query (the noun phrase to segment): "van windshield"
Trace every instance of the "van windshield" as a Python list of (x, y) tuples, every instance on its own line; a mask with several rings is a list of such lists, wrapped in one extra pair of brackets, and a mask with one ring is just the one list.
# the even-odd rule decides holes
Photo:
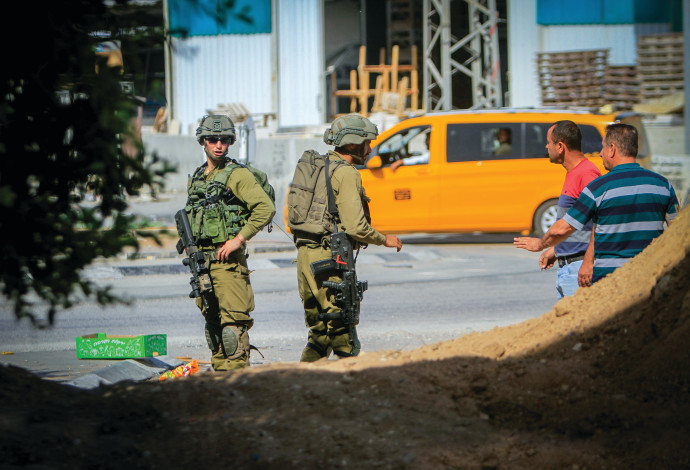
[(397, 161), (404, 161), (404, 164), (419, 164), (423, 162), (414, 162), (411, 158), (425, 156), (425, 163), (428, 162), (428, 149), (427, 136), (429, 136), (430, 126), (422, 126), (406, 129), (393, 135), (381, 143), (377, 148), (372, 150), (372, 156), (376, 154), (381, 156), (382, 166), (387, 166)]
[(380, 145), (379, 150), (380, 154), (388, 154), (397, 152), (406, 147), (413, 138), (426, 129), (426, 127), (422, 127), (418, 128), (414, 128), (410, 129), (406, 132), (402, 132), (395, 135), (388, 139)]

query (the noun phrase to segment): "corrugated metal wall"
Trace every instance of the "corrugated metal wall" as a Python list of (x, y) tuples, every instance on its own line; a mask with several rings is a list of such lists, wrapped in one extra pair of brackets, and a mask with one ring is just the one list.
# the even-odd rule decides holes
[(323, 0), (274, 0), (275, 29), (273, 34), (198, 36), (185, 39), (174, 38), (172, 60), (173, 116), (180, 124), (180, 134), (192, 134), (198, 121), (207, 111), (225, 103), (243, 103), (251, 113), (276, 113), (279, 125), (283, 127), (308, 126), (322, 124), (323, 54)]
[(279, 0), (277, 7), (278, 61), (279, 126), (284, 127), (319, 125), (324, 121), (322, 108), (323, 102), (322, 94), (325, 83), (323, 75), (324, 63), (323, 17), (322, 0)]
[(541, 33), (541, 52), (554, 52), (597, 49), (609, 49), (609, 65), (634, 65), (636, 61), (636, 44), (635, 27), (632, 23), (625, 25), (572, 25), (544, 26), (540, 27)]
[(276, 112), (273, 83), (272, 39), (270, 34), (245, 35), (201, 36), (184, 39), (173, 39), (174, 48), (172, 69), (173, 79), (173, 118), (179, 121), (181, 134), (193, 134), (199, 119), (209, 110), (225, 103), (243, 103), (251, 113), (263, 113)]

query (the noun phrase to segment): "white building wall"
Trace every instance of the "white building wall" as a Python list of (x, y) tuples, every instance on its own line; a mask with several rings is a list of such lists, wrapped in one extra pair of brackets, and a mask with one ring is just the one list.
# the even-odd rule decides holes
[(537, 62), (536, 58), (540, 48), (540, 42), (539, 27), (536, 23), (536, 0), (508, 0), (507, 7), (507, 24), (509, 64), (508, 77), (510, 92), (505, 106), (522, 107), (538, 106), (541, 102), (541, 98), (539, 86)]
[(323, 0), (277, 0), (277, 7), (278, 90), (279, 113), (278, 122), (280, 127), (295, 127), (319, 125), (324, 121), (323, 96), (325, 89), (324, 67), (323, 12)]
[(635, 26), (630, 23), (625, 25), (573, 25), (541, 26), (541, 52), (562, 52), (578, 50), (609, 49), (608, 61), (609, 65), (634, 65), (636, 61), (636, 43)]
[(180, 134), (193, 135), (199, 120), (209, 110), (227, 103), (243, 103), (250, 113), (277, 113), (273, 78), (272, 43), (271, 34), (255, 34), (253, 35), (228, 35), (191, 37), (186, 39), (177, 38), (173, 39), (172, 68), (173, 118), (180, 123)]

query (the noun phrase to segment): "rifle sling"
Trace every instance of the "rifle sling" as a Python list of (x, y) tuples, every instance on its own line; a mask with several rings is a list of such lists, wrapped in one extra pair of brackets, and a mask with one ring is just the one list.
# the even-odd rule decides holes
[[(332, 188), (331, 181), (331, 175), (329, 169), (329, 157), (327, 154), (325, 157), (325, 179), (326, 184), (328, 199), (328, 210), (331, 215), (333, 219), (334, 233), (338, 232), (338, 227), (337, 223), (340, 219), (339, 218), (339, 214), (335, 200), (335, 196)], [(359, 253), (359, 246), (355, 255), (354, 263), (356, 263)]]
[(328, 199), (328, 209), (333, 219), (334, 228), (334, 232), (338, 232), (337, 222), (339, 219), (339, 215), (337, 207), (335, 202), (335, 198), (331, 183), (331, 175), (329, 169), (329, 157), (327, 154), (325, 157), (325, 179), (327, 191)]

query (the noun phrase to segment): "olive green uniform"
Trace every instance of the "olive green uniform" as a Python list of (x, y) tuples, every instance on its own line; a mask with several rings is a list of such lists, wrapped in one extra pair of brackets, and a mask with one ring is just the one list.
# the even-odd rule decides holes
[[(211, 304), (210, 310), (206, 309), (201, 298), (197, 298), (196, 303), (206, 321), (206, 334), (209, 347), (212, 351), (212, 367), (218, 371), (242, 368), (249, 365), (250, 348), (248, 331), (254, 323), (249, 313), (254, 310), (254, 296), (250, 281), (245, 251), (241, 248), (230, 254), (227, 261), (218, 261), (216, 251), (222, 244), (210, 245), (200, 241), (200, 248), (210, 262), (210, 275), (216, 302)], [(272, 220), (275, 210), (274, 204), (249, 170), (240, 167), (231, 172), (227, 185), (242, 206), (249, 214), (239, 232), (246, 240), (250, 239)], [(202, 176), (206, 181), (210, 181), (226, 166), (222, 164)], [(235, 234), (230, 234), (227, 239), (233, 238)]]
[[(295, 234), (295, 243), (298, 249), (297, 270), (299, 293), (304, 305), (306, 325), (309, 329), (307, 345), (302, 353), (301, 361), (313, 361), (329, 356), (331, 351), (340, 357), (348, 357), (357, 354), (349, 328), (339, 319), (322, 321), (318, 319), (319, 314), (339, 311), (334, 298), (335, 292), (331, 289), (322, 286), (323, 281), (341, 282), (342, 278), (338, 276), (330, 276), (326, 274), (316, 277), (312, 274), (310, 263), (330, 258), (329, 235), (316, 235), (298, 231)], [(386, 237), (370, 225), (366, 208), (368, 199), (362, 186), (361, 177), (356, 168), (345, 161), (337, 152), (329, 151), (328, 157), (331, 162), (338, 161), (344, 162), (333, 171), (331, 182), (340, 219), (339, 230), (345, 231), (354, 241), (354, 249), (366, 244), (383, 245)]]

